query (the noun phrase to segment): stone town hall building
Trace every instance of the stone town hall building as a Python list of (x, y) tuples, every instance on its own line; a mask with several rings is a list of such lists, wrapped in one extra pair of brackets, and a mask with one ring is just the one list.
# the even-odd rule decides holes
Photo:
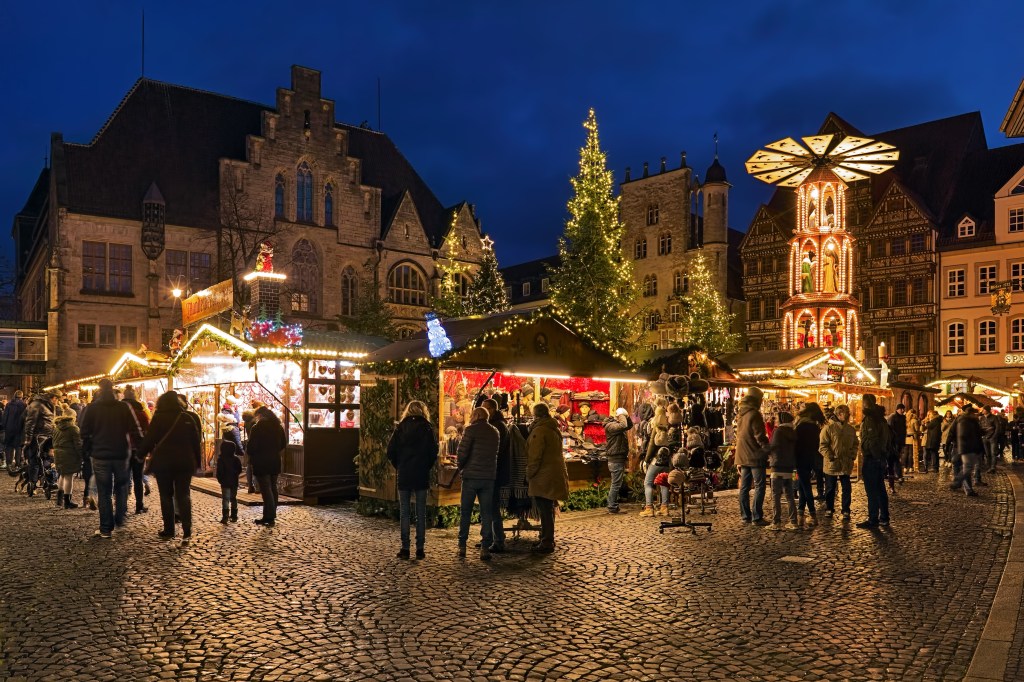
[(443, 205), (387, 136), (377, 131), (336, 122), (334, 101), (321, 97), (320, 72), (294, 65), (289, 88), (278, 88), (274, 107), (142, 78), (138, 80), (89, 144), (66, 142), (59, 132), (51, 135), (51, 165), (43, 170), (13, 226), (16, 255), (17, 294), (22, 320), (47, 322), (51, 359), (48, 382), (106, 372), (124, 350), (164, 348), (173, 330), (181, 325), (181, 309), (171, 291), (176, 288), (186, 295), (249, 270), (255, 263), (231, 258), (226, 235), (255, 230), (272, 233), (276, 269), (289, 275), (280, 305), (286, 317), (313, 327), (338, 328), (341, 316), (353, 314), (358, 288), (375, 282), (393, 304), (400, 331), (420, 329), (437, 280), (437, 254), (451, 228), (465, 249), (461, 256), (471, 268), (482, 260), (480, 225), (470, 204)]

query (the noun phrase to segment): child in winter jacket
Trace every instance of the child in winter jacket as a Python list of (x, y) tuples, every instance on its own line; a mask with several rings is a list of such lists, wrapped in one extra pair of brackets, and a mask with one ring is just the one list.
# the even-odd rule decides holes
[(62, 506), (66, 509), (71, 509), (79, 507), (72, 500), (73, 480), (74, 476), (82, 471), (83, 444), (79, 428), (75, 423), (75, 416), (71, 414), (58, 417), (55, 423), (55, 429), (52, 440), (55, 464), (59, 477), (56, 503), (58, 507)]
[(796, 465), (795, 445), (796, 441), (796, 431), (792, 424), (793, 415), (781, 411), (778, 416), (778, 426), (774, 429), (770, 443), (769, 465), (772, 469), (771, 480), (774, 514), (772, 530), (782, 530), (781, 501), (784, 494), (788, 505), (789, 529), (797, 529), (797, 516), (794, 496), (793, 475)]
[(238, 515), (237, 504), (237, 495), (240, 475), (242, 471), (242, 462), (237, 453), (235, 443), (229, 440), (224, 440), (221, 444), (216, 465), (216, 477), (221, 487), (222, 507), (222, 516), (220, 520), (222, 524), (228, 523), (230, 511), (230, 522), (237, 522)]

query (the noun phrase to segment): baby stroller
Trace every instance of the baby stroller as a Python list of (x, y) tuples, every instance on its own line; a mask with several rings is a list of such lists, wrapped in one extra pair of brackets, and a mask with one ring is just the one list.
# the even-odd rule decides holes
[(687, 513), (699, 510), (701, 515), (717, 514), (717, 502), (714, 496), (715, 487), (721, 483), (720, 469), (722, 465), (722, 459), (716, 450), (695, 447), (690, 450), (681, 449), (672, 459), (673, 470), (668, 476), (670, 498), (676, 498), (679, 517), (660, 523), (659, 532), (664, 533), (665, 528), (688, 527), (694, 535), (698, 527), (706, 527), (710, 533), (712, 525), (710, 522), (688, 522)]
[(52, 443), (52, 439), (48, 438), (43, 444), (40, 454), (40, 464), (41, 472), (39, 484), (47, 500), (51, 499), (58, 486), (59, 475), (55, 466)]

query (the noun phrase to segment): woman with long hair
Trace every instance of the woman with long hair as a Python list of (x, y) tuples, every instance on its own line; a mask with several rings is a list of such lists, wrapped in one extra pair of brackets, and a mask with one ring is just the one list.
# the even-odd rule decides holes
[(416, 526), (416, 559), (425, 559), (426, 502), (430, 471), (436, 462), (439, 447), (437, 434), (430, 422), (429, 410), (423, 402), (414, 399), (406, 405), (399, 422), (387, 446), (387, 457), (396, 470), (400, 510), (401, 548), (397, 555), (401, 560), (410, 558), (411, 503), (415, 496)]
[(183, 536), (182, 545), (188, 545), (192, 534), (192, 512), (190, 492), (190, 483), (194, 472), (200, 465), (202, 458), (200, 436), (194, 422), (184, 409), (175, 391), (168, 391), (159, 397), (149, 428), (139, 446), (138, 457), (144, 459), (148, 456), (149, 460), (145, 468), (155, 476), (159, 491), (163, 528), (158, 534), (161, 539), (172, 539), (175, 535), (175, 501), (182, 526)]

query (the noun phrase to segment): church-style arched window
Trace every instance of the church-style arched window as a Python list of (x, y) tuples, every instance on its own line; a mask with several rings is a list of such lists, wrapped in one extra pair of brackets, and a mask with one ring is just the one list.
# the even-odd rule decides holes
[(326, 183), (324, 190), (324, 224), (327, 226), (334, 226), (334, 216), (333, 212), (334, 208), (333, 203), (333, 185), (330, 183)]
[(341, 315), (346, 316), (353, 316), (355, 313), (355, 303), (358, 291), (358, 280), (355, 271), (350, 265), (343, 270), (341, 278)]
[(278, 173), (275, 179), (275, 192), (274, 196), (275, 214), (276, 218), (285, 218), (285, 180), (283, 174)]
[(296, 173), (296, 220), (301, 221), (312, 221), (313, 213), (312, 173), (308, 164), (305, 161), (298, 166)]
[(319, 262), (317, 255), (312, 245), (308, 240), (300, 239), (295, 245), (292, 251), (290, 284), (291, 292), (291, 312), (314, 314), (320, 314), (320, 305), (319, 289), (321, 280)]

